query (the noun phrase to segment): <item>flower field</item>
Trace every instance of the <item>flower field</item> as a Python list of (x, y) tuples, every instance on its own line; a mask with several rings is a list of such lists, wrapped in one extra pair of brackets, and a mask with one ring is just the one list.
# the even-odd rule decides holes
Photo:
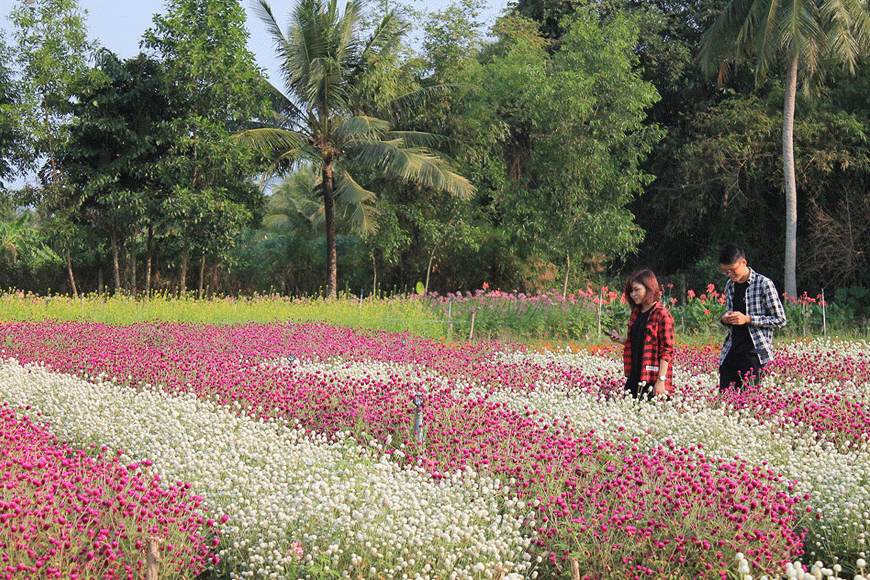
[[(677, 352), (674, 398), (644, 404), (621, 397), (621, 362), (610, 349), (551, 352), (495, 343), (448, 344), (405, 334), (344, 329), (322, 323), (267, 323), (214, 326), (164, 322), (124, 325), (46, 321), (0, 323), (0, 464), (0, 578), (143, 578), (148, 542), (160, 541), (160, 578), (510, 578), (662, 578), (861, 577), (870, 525), (870, 354), (864, 342), (803, 341), (779, 345), (761, 389), (722, 397), (716, 388), (717, 347), (680, 347)], [(423, 402), (421, 443), (415, 431), (414, 397)]]

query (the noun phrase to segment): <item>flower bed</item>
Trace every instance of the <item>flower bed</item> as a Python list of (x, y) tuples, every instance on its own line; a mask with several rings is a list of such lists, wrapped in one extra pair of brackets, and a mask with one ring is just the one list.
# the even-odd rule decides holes
[(162, 541), (163, 578), (189, 578), (218, 560), (209, 552), (219, 544), (216, 535), (209, 541), (200, 534), (208, 529), (200, 509), (200, 498), (190, 493), (190, 485), (182, 483), (163, 486), (159, 477), (145, 475), (148, 464), (123, 463), (119, 455), (88, 457), (86, 453), (62, 443), (26, 416), (3, 404), (0, 411), (0, 578), (68, 578), (139, 579), (145, 576), (146, 551), (152, 539)]
[[(679, 350), (674, 400), (645, 404), (616, 397), (622, 383), (619, 361), (610, 354), (528, 352), (487, 343), (454, 347), (405, 335), (352, 331), (320, 324), (215, 327), (162, 324), (119, 327), (82, 323), (21, 324), (0, 326), (4, 357), (49, 365), (53, 371), (7, 362), (0, 397), (14, 405), (35, 405), (61, 437), (125, 450), (124, 460), (151, 459), (153, 473), (190, 482), (212, 512), (227, 517), (218, 570), (234, 576), (306, 573), (316, 577), (335, 571), (363, 577), (489, 577), (567, 574), (573, 564), (590, 577), (717, 578), (735, 568), (737, 552), (753, 570), (775, 574), (800, 555), (805, 528), (810, 559), (838, 556), (847, 567), (858, 558), (870, 529), (866, 411), (867, 364), (847, 346), (800, 342), (778, 353), (778, 361), (808, 360), (825, 347), (849, 361), (850, 380), (835, 384), (827, 373), (799, 382), (776, 360), (762, 390), (733, 398), (719, 397), (715, 387), (715, 348)], [(424, 443), (415, 443), (412, 396), (424, 396)], [(848, 427), (853, 444), (835, 434)]]

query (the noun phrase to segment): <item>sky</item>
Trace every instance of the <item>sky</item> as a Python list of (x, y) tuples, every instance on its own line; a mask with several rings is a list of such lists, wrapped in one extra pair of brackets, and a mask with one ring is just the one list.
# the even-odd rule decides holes
[[(123, 59), (136, 56), (139, 51), (139, 43), (145, 30), (153, 26), (153, 14), (165, 12), (165, 0), (135, 0), (129, 1), (79, 0), (80, 7), (87, 11), (86, 23), (90, 38), (94, 39)], [(258, 65), (264, 69), (272, 82), (278, 81), (278, 68), (271, 40), (263, 24), (251, 9), (251, 1), (241, 0), (248, 16), (249, 47), (254, 54)], [(481, 16), (486, 30), (493, 25), (496, 17), (502, 13), (507, 4), (507, 0), (487, 0), (488, 7)], [(295, 0), (271, 0), (270, 4), (280, 26), (284, 28), (290, 11), (295, 4)], [(453, 0), (407, 0), (417, 9), (432, 12), (442, 10), (451, 4)], [(10, 26), (8, 15), (19, 0), (0, 0), (0, 26), (6, 30), (8, 43)]]

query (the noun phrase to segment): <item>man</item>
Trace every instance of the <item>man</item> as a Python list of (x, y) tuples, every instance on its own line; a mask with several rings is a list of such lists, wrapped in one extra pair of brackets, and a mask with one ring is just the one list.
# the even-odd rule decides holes
[(772, 334), (774, 328), (785, 326), (787, 322), (785, 312), (775, 287), (771, 280), (748, 267), (744, 252), (738, 245), (728, 244), (720, 250), (719, 259), (720, 269), (729, 279), (725, 286), (726, 310), (721, 320), (724, 325), (729, 326), (729, 331), (723, 345), (720, 357), (719, 380), (719, 390), (731, 388), (742, 389), (747, 382), (755, 387), (760, 383), (765, 365), (772, 359)]

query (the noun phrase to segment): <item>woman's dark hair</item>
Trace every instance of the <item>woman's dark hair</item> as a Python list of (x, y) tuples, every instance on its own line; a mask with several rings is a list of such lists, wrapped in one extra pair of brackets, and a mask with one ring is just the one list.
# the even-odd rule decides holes
[(719, 264), (727, 266), (735, 263), (745, 258), (745, 253), (741, 247), (733, 243), (725, 245), (720, 251), (719, 256)]
[(638, 309), (642, 306), (636, 304), (631, 300), (630, 296), (633, 284), (638, 283), (644, 286), (647, 291), (645, 303), (652, 304), (659, 301), (662, 295), (661, 287), (654, 273), (651, 270), (645, 269), (634, 272), (628, 279), (625, 286), (624, 293), (625, 298), (633, 309)]

